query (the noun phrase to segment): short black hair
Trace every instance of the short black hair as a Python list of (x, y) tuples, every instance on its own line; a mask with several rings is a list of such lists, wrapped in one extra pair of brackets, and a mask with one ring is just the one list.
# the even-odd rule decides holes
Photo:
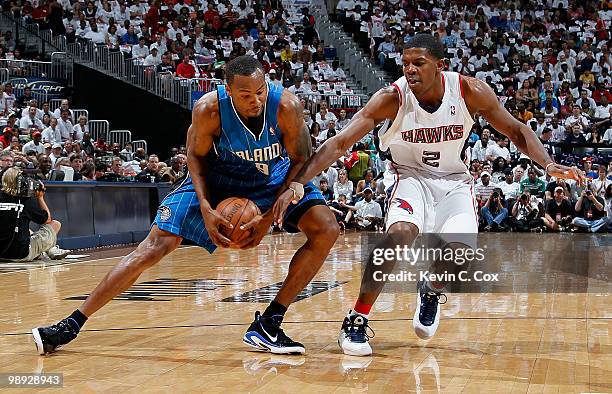
[(230, 61), (226, 64), (225, 71), (226, 79), (228, 83), (232, 83), (234, 76), (239, 75), (246, 76), (250, 76), (259, 69), (264, 73), (263, 65), (256, 59), (250, 56), (239, 56)]
[(414, 48), (423, 48), (428, 50), (430, 54), (438, 60), (445, 58), (445, 50), (444, 46), (441, 41), (430, 34), (425, 33), (421, 33), (416, 35), (406, 42), (403, 48), (404, 50)]

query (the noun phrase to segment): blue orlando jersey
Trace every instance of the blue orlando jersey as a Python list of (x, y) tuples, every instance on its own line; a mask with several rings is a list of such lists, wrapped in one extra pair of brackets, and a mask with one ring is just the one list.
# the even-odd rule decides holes
[(272, 84), (267, 84), (268, 93), (267, 98), (263, 111), (264, 116), (262, 129), (252, 131), (244, 123), (235, 110), (231, 97), (227, 93), (224, 85), (217, 86), (217, 91), (221, 124), (221, 132), (219, 137), (215, 138), (213, 148), (209, 157), (209, 164), (208, 185), (214, 194), (238, 196), (242, 194), (251, 194), (259, 189), (280, 186), (284, 181), (290, 165), (290, 161), (282, 143), (281, 132), (278, 126), (277, 115), (283, 89)]

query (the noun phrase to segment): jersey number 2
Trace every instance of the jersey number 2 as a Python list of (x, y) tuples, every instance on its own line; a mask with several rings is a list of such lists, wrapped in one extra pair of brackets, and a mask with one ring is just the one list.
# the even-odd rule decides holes
[(423, 154), (422, 158), (422, 162), (427, 165), (434, 167), (439, 167), (440, 152), (438, 151), (424, 151)]
[(257, 163), (255, 163), (256, 168), (261, 172), (266, 175), (269, 175), (269, 168), (267, 164)]

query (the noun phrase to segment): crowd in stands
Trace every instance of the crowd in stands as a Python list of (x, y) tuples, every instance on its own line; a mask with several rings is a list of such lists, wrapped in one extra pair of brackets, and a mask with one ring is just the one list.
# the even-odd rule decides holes
[[(517, 150), (515, 146), (477, 115), (464, 158), (476, 183), (475, 191), (482, 231), (606, 231), (612, 219), (612, 172), (609, 154), (604, 149), (612, 143), (611, 112), (610, 10), (607, 2), (558, 0), (501, 2), (488, 0), (463, 2), (407, 0), (373, 1), (339, 0), (335, 16), (382, 68), (401, 76), (401, 46), (417, 33), (431, 33), (443, 41), (448, 51), (447, 69), (482, 79), (491, 85), (511, 115), (529, 125), (556, 161), (582, 166), (591, 180), (584, 186), (551, 178)], [(223, 78), (223, 62), (243, 54), (255, 56), (263, 63), (268, 81), (282, 85), (301, 97), (314, 149), (345, 128), (353, 111), (330, 105), (325, 94), (345, 92), (347, 76), (332, 52), (319, 41), (309, 10), (289, 14), (280, 2), (214, 1), (203, 4), (183, 0), (160, 2), (101, 1), (84, 4), (61, 0), (19, 8), (20, 16), (52, 28), (55, 34), (64, 34), (71, 40), (88, 39), (164, 73), (181, 78), (206, 77)], [(360, 141), (334, 165), (314, 178), (344, 228), (380, 230), (385, 209), (386, 190), (382, 177), (388, 161), (387, 155), (378, 151), (375, 130)], [(129, 147), (107, 146), (104, 141), (92, 141), (84, 129), (82, 136), (59, 134), (59, 141), (50, 142), (61, 128), (62, 114), (46, 117), (43, 105), (40, 131), (30, 133), (30, 148), (38, 138), (44, 146), (43, 161), (47, 177), (54, 168), (46, 164), (45, 155), (54, 164), (60, 156), (83, 155), (83, 168), (74, 170), (86, 179), (123, 178), (157, 181), (161, 165), (157, 156), (131, 151)], [(177, 175), (184, 171), (184, 152), (177, 153), (166, 163)], [(9, 148), (17, 160), (28, 160), (27, 152)], [(5, 2), (5, 8), (16, 10), (17, 2)], [(16, 144), (15, 138), (7, 136), (4, 143)], [(20, 118), (28, 125), (29, 110)], [(8, 124), (18, 124), (15, 116)]]

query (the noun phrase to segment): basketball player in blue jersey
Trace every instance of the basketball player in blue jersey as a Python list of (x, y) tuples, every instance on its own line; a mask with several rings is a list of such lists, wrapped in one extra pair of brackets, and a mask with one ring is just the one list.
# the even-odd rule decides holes
[[(284, 228), (290, 232), (303, 232), (308, 240), (294, 255), (286, 278), (276, 297), (262, 314), (256, 312), (255, 319), (243, 337), (243, 342), (255, 349), (280, 354), (305, 353), (304, 346), (284, 334), (281, 324), (288, 307), (319, 270), (339, 234), (339, 227), (318, 189), (312, 183), (300, 184), (291, 182), (311, 154), (310, 134), (303, 120), (303, 109), (297, 97), (288, 91), (266, 82), (262, 65), (250, 56), (240, 56), (226, 64), (226, 84), (207, 94), (195, 104), (187, 137), (187, 158), (189, 174), (162, 202), (148, 236), (138, 247), (111, 270), (81, 306), (68, 317), (51, 326), (34, 328), (32, 332), (40, 355), (50, 353), (75, 338), (88, 317), (132, 285), (143, 271), (155, 264), (178, 247), (183, 238), (191, 240), (211, 253), (218, 247), (250, 248), (258, 245), (274, 221), (272, 207), (280, 190), (292, 189), (298, 203), (291, 206), (284, 218)], [(216, 204), (229, 197), (244, 197), (253, 201), (263, 213), (242, 227), (252, 230), (251, 236), (236, 245), (220, 232), (221, 225), (232, 229), (231, 224), (215, 211)]]
[[(382, 148), (391, 152), (392, 161), (385, 174), (384, 183), (387, 193), (386, 237), (375, 248), (393, 248), (397, 245), (411, 245), (419, 233), (433, 233), (444, 242), (444, 248), (457, 248), (474, 247), (464, 241), (474, 239), (478, 228), (472, 188), (473, 182), (462, 156), (473, 122), (473, 113), (480, 113), (495, 129), (509, 137), (517, 147), (545, 169), (546, 173), (557, 178), (570, 178), (582, 183), (585, 175), (579, 170), (554, 163), (530, 127), (518, 121), (501, 105), (494, 92), (485, 82), (444, 70), (444, 48), (440, 41), (428, 34), (418, 34), (405, 45), (402, 56), (404, 76), (388, 87), (378, 91), (339, 134), (325, 142), (303, 167), (295, 181), (304, 184), (326, 168), (377, 125), (386, 120), (392, 120), (390, 128), (380, 138)], [(338, 343), (346, 355), (367, 356), (372, 353), (367, 332), (370, 311), (385, 283), (375, 280), (374, 271), (390, 272), (395, 261), (391, 260), (375, 267), (370, 259), (363, 275), (360, 293), (355, 305), (345, 318), (338, 337)], [(429, 339), (435, 334), (440, 318), (440, 301), (447, 281), (420, 281), (417, 285), (417, 304), (413, 318), (413, 329), (420, 339)], [(278, 220), (282, 219), (284, 208), (297, 199), (289, 189), (281, 195), (274, 208)], [(432, 273), (457, 275), (460, 269), (459, 262), (436, 262)]]

